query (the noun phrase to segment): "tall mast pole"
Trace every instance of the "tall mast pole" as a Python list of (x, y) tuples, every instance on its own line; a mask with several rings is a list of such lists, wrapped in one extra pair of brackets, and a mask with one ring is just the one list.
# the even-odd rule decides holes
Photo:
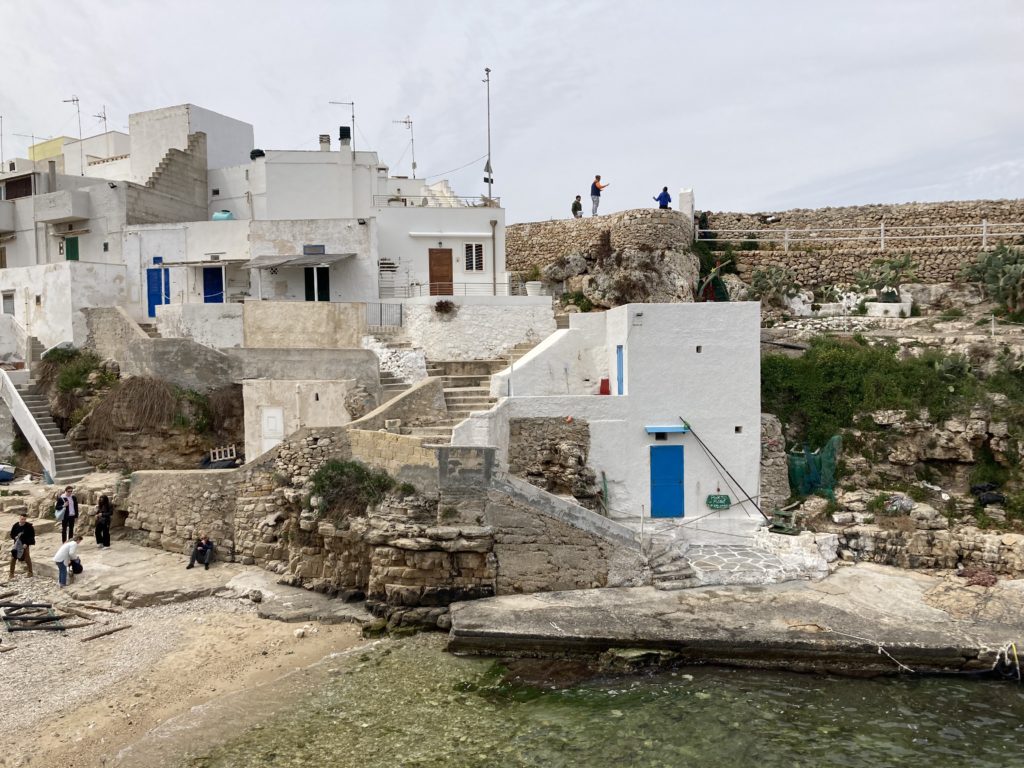
[(489, 200), (493, 199), (492, 193), (493, 173), (491, 162), (491, 131), (490, 108), (490, 76), (491, 70), (488, 66), (485, 70), (485, 78), (487, 101), (487, 162), (485, 167), (485, 171), (487, 175), (487, 181), (488, 191), (487, 195)]
[(80, 157), (80, 175), (84, 176), (84, 149), (82, 143), (82, 131), (80, 105), (80, 99), (74, 94), (71, 99), (63, 100), (63, 103), (72, 103), (75, 105), (78, 119), (78, 133)]
[(338, 101), (329, 101), (329, 104), (347, 106), (349, 106), (351, 111), (351, 148), (354, 153), (355, 150), (356, 128), (354, 104), (354, 101), (350, 102)]

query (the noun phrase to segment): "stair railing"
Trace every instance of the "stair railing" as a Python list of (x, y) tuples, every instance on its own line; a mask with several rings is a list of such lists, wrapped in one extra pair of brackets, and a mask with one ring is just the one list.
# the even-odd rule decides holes
[(0, 369), (0, 397), (7, 406), (30, 446), (42, 465), (44, 472), (44, 478), (47, 483), (53, 483), (56, 476), (56, 463), (53, 449), (6, 371)]

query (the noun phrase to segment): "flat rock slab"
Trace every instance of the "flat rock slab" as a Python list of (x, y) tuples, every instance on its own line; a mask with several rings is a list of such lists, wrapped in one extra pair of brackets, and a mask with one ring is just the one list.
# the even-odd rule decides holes
[(1011, 641), (1024, 646), (1024, 581), (1005, 581), (991, 588), (967, 587), (954, 577), (940, 578), (888, 567), (863, 564), (843, 569), (821, 582), (792, 582), (759, 586), (719, 586), (664, 592), (648, 587), (572, 591), (496, 597), (452, 606), (449, 651), (497, 656), (594, 657), (613, 649), (642, 649), (668, 651), (673, 660), (852, 674), (889, 674), (908, 670), (931, 673), (990, 670), (1000, 649)]
[[(249, 597), (255, 590), (260, 592), (258, 615), (265, 618), (294, 622), (319, 621), (326, 623), (365, 622), (373, 618), (361, 603), (351, 604), (300, 588), (276, 584), (275, 575), (254, 566), (215, 561), (207, 571), (201, 564), (186, 570), (188, 558), (183, 555), (115, 540), (110, 548), (100, 548), (92, 541), (87, 539), (80, 544), (79, 553), (85, 572), (76, 576), (65, 590), (68, 596), (78, 600), (107, 600), (127, 608), (188, 601), (206, 596)], [(36, 524), (37, 542), (31, 552), (36, 577), (57, 579), (57, 568), (52, 557), (61, 545), (59, 532)], [(18, 518), (0, 514), (0, 528), (6, 533)], [(18, 565), (18, 574), (24, 574), (24, 565)]]

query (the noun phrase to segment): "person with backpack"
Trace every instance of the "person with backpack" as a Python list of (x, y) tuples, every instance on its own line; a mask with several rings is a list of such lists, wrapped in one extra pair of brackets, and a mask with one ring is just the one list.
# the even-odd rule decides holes
[(74, 536), (60, 547), (55, 554), (53, 559), (57, 566), (58, 570), (58, 584), (62, 588), (67, 586), (68, 576), (69, 570), (74, 573), (79, 573), (83, 570), (78, 555), (78, 548), (80, 543), (83, 539), (83, 535), (79, 534)]
[(74, 537), (74, 527), (80, 510), (77, 497), (73, 495), (73, 486), (67, 486), (62, 494), (58, 497), (55, 508), (55, 518), (61, 522), (61, 527), (62, 543), (69, 541)]
[(110, 548), (110, 526), (113, 513), (111, 503), (107, 495), (101, 495), (98, 501), (95, 528), (96, 543), (101, 548)]
[(17, 561), (25, 562), (29, 578), (33, 577), (33, 568), (29, 549), (36, 544), (34, 527), (27, 519), (26, 514), (20, 514), (18, 521), (11, 527), (10, 538), (14, 540), (14, 545), (11, 550), (10, 579), (14, 579)]

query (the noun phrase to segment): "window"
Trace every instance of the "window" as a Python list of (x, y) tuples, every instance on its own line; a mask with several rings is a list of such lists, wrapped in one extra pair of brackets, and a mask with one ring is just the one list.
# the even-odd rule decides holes
[(702, 347), (701, 345), (697, 345), (696, 348), (696, 353), (700, 354), (701, 352), (702, 354)]
[(742, 426), (736, 426), (735, 425), (734, 430), (736, 434), (741, 434), (743, 430)]
[(108, 252), (109, 250), (109, 243), (107, 242), (103, 242), (102, 247), (103, 252)]
[(13, 291), (7, 291), (2, 293), (2, 314), (13, 315), (15, 314), (15, 295)]
[(211, 192), (212, 197), (213, 196), (219, 196), (220, 192), (219, 188), (213, 188)]
[(6, 247), (0, 245), (0, 269), (7, 268), (6, 253)]
[(319, 244), (305, 244), (303, 247), (303, 255), (325, 255), (326, 252), (325, 245)]
[(483, 243), (465, 243), (465, 271), (484, 271)]

